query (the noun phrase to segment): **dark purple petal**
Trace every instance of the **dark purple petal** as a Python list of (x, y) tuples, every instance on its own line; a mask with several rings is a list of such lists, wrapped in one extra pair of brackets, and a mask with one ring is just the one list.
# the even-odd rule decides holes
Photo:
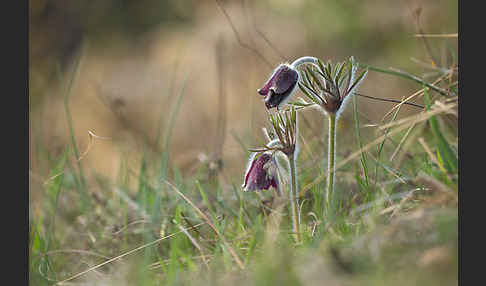
[(282, 64), (277, 68), (267, 82), (265, 83), (264, 87), (258, 90), (258, 93), (265, 96), (265, 106), (269, 109), (274, 107), (278, 107), (282, 103), (287, 100), (294, 90), (297, 84), (298, 80), (298, 72), (294, 69), (286, 65)]
[(250, 176), (255, 168), (255, 166), (257, 162), (257, 160), (255, 160), (255, 158), (257, 154), (255, 152), (250, 159), (250, 164), (246, 171), (245, 176), (243, 187), (246, 189), (248, 184), (248, 182), (250, 178)]
[(272, 109), (270, 108), (276, 107), (284, 100), (284, 96), (283, 95), (279, 95), (274, 93), (272, 89), (269, 94), (265, 97), (265, 105), (267, 109)]
[(268, 190), (270, 187), (274, 187), (279, 192), (279, 184), (276, 167), (277, 169), (276, 163), (270, 154), (264, 153), (260, 155), (256, 155), (252, 156), (250, 165), (246, 172), (243, 186), (246, 191), (264, 190)]
[(265, 98), (265, 106), (269, 109), (280, 106), (283, 102), (287, 100), (292, 93), (296, 85), (295, 83), (287, 92), (280, 94), (276, 93), (272, 88), (269, 93)]
[(273, 73), (262, 88), (257, 90), (257, 91), (260, 95), (265, 96), (269, 93), (271, 87), (273, 87), (274, 83), (275, 82), (285, 66), (283, 65), (281, 65), (275, 69)]
[(298, 79), (298, 73), (297, 71), (286, 66), (284, 66), (284, 67), (276, 78), (275, 83), (275, 88), (274, 92), (277, 94), (283, 94), (288, 93), (294, 88), (297, 83)]

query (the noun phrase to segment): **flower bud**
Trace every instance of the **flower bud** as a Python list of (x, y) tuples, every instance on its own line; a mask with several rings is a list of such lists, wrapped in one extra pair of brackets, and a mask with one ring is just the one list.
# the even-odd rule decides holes
[(289, 65), (285, 64), (282, 64), (278, 66), (262, 88), (257, 91), (260, 95), (265, 96), (265, 106), (269, 109), (276, 107), (279, 109), (281, 105), (285, 104), (291, 97), (296, 88), (299, 78), (299, 74), (296, 69)]
[(281, 194), (280, 187), (280, 183), (278, 174), (277, 165), (276, 161), (271, 152), (266, 152), (262, 153), (256, 153), (251, 156), (245, 175), (244, 182), (242, 186), (245, 191), (268, 190), (271, 186), (276, 190), (279, 195)]

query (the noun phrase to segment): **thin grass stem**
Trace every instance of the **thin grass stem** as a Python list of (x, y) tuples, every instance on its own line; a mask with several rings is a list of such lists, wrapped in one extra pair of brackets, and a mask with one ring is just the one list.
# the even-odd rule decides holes
[(332, 199), (333, 193), (334, 179), (335, 159), (335, 153), (336, 131), (336, 114), (329, 113), (329, 131), (328, 154), (328, 170), (326, 196), (326, 201), (329, 208)]
[[(356, 135), (358, 143), (360, 150), (364, 147), (361, 140), (360, 127), (358, 112), (357, 103), (357, 97), (353, 97), (353, 101), (354, 113), (355, 123)], [(360, 161), (361, 159), (361, 165), (365, 179), (366, 188), (367, 187), (369, 187), (368, 168), (367, 169), (366, 157), (364, 151), (363, 153), (362, 151)]]
[(360, 67), (367, 68), (370, 70), (377, 72), (393, 75), (401, 77), (410, 80), (414, 81), (427, 87), (445, 96), (451, 96), (453, 95), (449, 92), (445, 90), (427, 82), (416, 76), (405, 72), (393, 69), (385, 69), (364, 64), (360, 64)]
[(289, 191), (292, 213), (293, 231), (295, 235), (296, 243), (299, 244), (301, 243), (300, 226), (300, 213), (298, 210), (298, 200), (297, 193), (298, 195), (297, 180), (296, 159), (294, 154), (290, 154), (292, 155), (288, 155), (289, 163), (290, 167), (291, 183)]

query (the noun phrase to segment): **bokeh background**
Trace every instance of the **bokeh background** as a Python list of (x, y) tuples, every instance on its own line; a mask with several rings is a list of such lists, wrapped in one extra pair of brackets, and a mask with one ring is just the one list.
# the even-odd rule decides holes
[[(392, 67), (427, 78), (431, 61), (427, 48), (434, 54), (437, 66), (450, 66), (451, 60), (448, 47), (457, 51), (457, 38), (429, 38), (427, 47), (421, 39), (414, 36), (421, 31), (429, 34), (458, 33), (458, 4), (456, 0), (401, 1), (378, 0), (371, 1), (343, 0), (240, 1), (142, 0), (138, 1), (114, 0), (93, 1), (33, 0), (29, 2), (29, 14), (30, 186), (32, 209), (36, 212), (40, 190), (51, 174), (51, 160), (62, 153), (71, 143), (68, 115), (71, 119), (76, 143), (82, 158), (80, 165), (88, 181), (100, 176), (115, 182), (129, 169), (137, 174), (143, 153), (156, 161), (160, 153), (168, 150), (170, 164), (176, 166), (186, 176), (208, 162), (222, 162), (225, 176), (230, 183), (240, 185), (247, 157), (244, 148), (255, 147), (264, 138), (260, 128), (268, 125), (263, 99), (256, 92), (279, 63), (310, 55), (326, 60), (341, 61), (352, 55), (361, 63), (385, 68)], [(360, 93), (382, 98), (401, 99), (422, 88), (415, 83), (387, 75), (370, 72), (360, 89)], [(359, 112), (370, 124), (379, 122), (392, 105), (359, 97)], [(318, 136), (327, 127), (320, 114), (310, 111), (304, 114), (308, 124)], [(352, 107), (344, 112), (339, 129), (353, 128)], [(348, 150), (357, 146), (353, 139), (341, 134), (339, 140), (352, 142)], [(406, 116), (418, 111), (405, 106), (399, 116)], [(66, 91), (70, 85), (69, 101), (66, 106)], [(137, 184), (135, 178), (127, 184)]]

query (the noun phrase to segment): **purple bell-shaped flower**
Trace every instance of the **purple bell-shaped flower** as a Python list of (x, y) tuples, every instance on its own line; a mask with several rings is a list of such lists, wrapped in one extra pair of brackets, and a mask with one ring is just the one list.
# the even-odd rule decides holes
[(305, 56), (300, 58), (299, 58), (290, 64), (287, 63), (281, 64), (277, 67), (262, 88), (257, 90), (259, 94), (265, 97), (265, 106), (269, 109), (276, 107), (280, 109), (282, 105), (286, 104), (290, 99), (297, 88), (296, 88), (300, 79), (300, 75), (297, 69), (299, 66), (307, 63), (317, 65), (318, 59), (314, 57)]
[(299, 79), (299, 74), (295, 68), (290, 65), (286, 64), (281, 64), (275, 69), (273, 73), (262, 88), (257, 91), (260, 95), (265, 96), (265, 106), (269, 109), (276, 107), (278, 109), (290, 99), (293, 93), (296, 89), (297, 83)]
[(273, 187), (279, 195), (281, 194), (280, 183), (277, 166), (277, 163), (271, 152), (265, 152), (263, 153), (254, 153), (250, 159), (247, 169), (245, 173), (244, 182), (242, 186), (245, 191), (267, 190), (271, 187)]

